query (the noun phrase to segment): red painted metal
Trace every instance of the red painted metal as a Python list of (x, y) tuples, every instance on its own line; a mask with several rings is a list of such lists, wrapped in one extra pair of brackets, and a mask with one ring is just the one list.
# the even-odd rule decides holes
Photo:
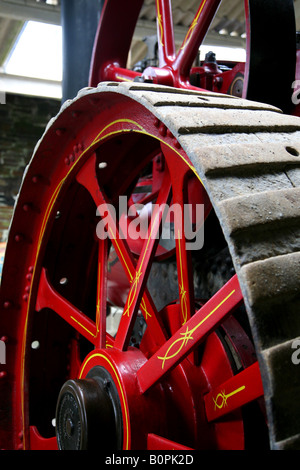
[(264, 393), (258, 364), (257, 362), (250, 366), (209, 392), (204, 398), (205, 401), (206, 413), (208, 421), (213, 421), (225, 415), (262, 396)]
[[(190, 448), (169, 440), (161, 436), (158, 436), (152, 433), (148, 435), (147, 446), (147, 450), (186, 450), (184, 451), (190, 450), (194, 450)], [(165, 463), (168, 463), (167, 459)]]
[[(135, 24), (143, 2), (136, 0), (128, 5), (124, 3), (121, 5), (114, 0), (110, 0), (105, 3), (102, 13), (102, 19), (99, 24), (91, 66), (90, 85), (95, 86), (101, 81), (109, 80), (120, 81), (131, 81), (142, 75), (142, 79), (153, 83), (190, 89), (212, 89), (211, 84), (208, 88), (205, 78), (211, 76), (211, 72), (204, 71), (204, 79), (195, 87), (191, 82), (192, 66), (211, 23), (219, 7), (221, 0), (203, 0), (199, 2), (199, 7), (182, 44), (177, 53), (175, 47), (172, 14), (172, 0), (156, 0), (158, 47), (159, 67), (147, 67), (142, 74), (126, 68), (126, 64)], [(213, 85), (214, 91), (225, 93), (229, 92), (229, 85), (226, 90), (222, 85), (223, 78), (228, 83), (228, 72), (227, 77), (220, 76), (219, 71), (215, 71)], [(248, 18), (249, 14), (248, 0), (245, 0), (245, 10), (246, 24), (249, 24)], [(247, 43), (248, 57), (250, 54), (249, 43)]]
[(175, 41), (173, 29), (172, 4), (170, 0), (165, 1), (163, 0), (156, 0), (157, 16), (157, 33), (158, 43), (159, 63), (160, 67), (171, 66), (174, 60), (176, 52), (175, 47)]
[(223, 321), (229, 315), (237, 308), (243, 299), (236, 275), (231, 280), (187, 321), (149, 360), (137, 373), (139, 384), (143, 393), (147, 391), (152, 385), (163, 378), (165, 374), (179, 363)]
[(44, 308), (49, 308), (53, 310), (80, 333), (94, 344), (95, 344), (98, 331), (97, 332), (96, 324), (63, 297), (55, 291), (48, 281), (45, 269), (42, 269), (37, 297), (37, 301), (35, 307), (37, 311), (41, 311)]
[[(76, 102), (64, 111), (48, 131), (39, 147), (26, 176), (20, 197), (21, 206), (25, 199), (40, 210), (34, 213), (28, 226), (28, 213), (14, 219), (12, 231), (32, 241), (20, 250), (9, 250), (9, 267), (17, 266), (22, 274), (12, 283), (8, 273), (3, 284), (7, 295), (14, 285), (14, 307), (6, 297), (5, 304), (18, 319), (7, 331), (19, 350), (10, 354), (11, 362), (8, 366), (11, 375), (15, 370), (14, 394), (16, 398), (13, 417), (2, 440), (3, 446), (8, 448), (21, 446), (26, 449), (55, 448), (56, 440), (48, 429), (54, 414), (56, 392), (43, 386), (44, 356), (48, 362), (47, 375), (62, 383), (68, 378), (84, 378), (94, 365), (106, 366), (115, 379), (122, 407), (122, 414), (125, 425), (123, 438), (124, 448), (147, 448), (149, 429), (162, 438), (161, 443), (177, 442), (180, 448), (243, 448), (242, 421), (238, 418), (210, 426), (205, 417), (203, 396), (234, 375), (227, 352), (214, 330), (242, 299), (236, 277), (192, 316), (193, 294), (189, 274), (189, 261), (184, 239), (176, 241), (177, 265), (179, 274), (182, 266), (187, 266), (179, 276), (180, 298), (162, 312), (158, 312), (148, 291), (145, 282), (155, 254), (156, 244), (148, 234), (138, 258), (132, 253), (126, 239), (121, 238), (119, 219), (115, 219), (111, 211), (112, 194), (107, 183), (118, 175), (117, 168), (123, 168), (122, 175), (115, 183), (115, 189), (123, 187), (123, 193), (149, 162), (157, 169), (157, 155), (162, 153), (164, 157), (164, 181), (157, 195), (158, 207), (152, 216), (156, 221), (152, 230), (160, 228), (164, 202), (169, 202), (170, 186), (174, 201), (181, 205), (187, 201), (180, 194), (190, 194), (193, 202), (205, 203), (207, 215), (210, 209), (210, 204), (201, 185), (190, 185), (196, 177), (188, 158), (170, 133), (162, 133), (155, 119), (140, 106), (132, 102), (117, 101), (112, 94), (107, 94), (100, 107), (90, 107), (90, 101), (97, 96), (91, 93), (79, 106), (90, 110), (82, 120), (64, 132), (68, 145), (59, 147), (60, 133), (56, 130), (65, 128), (78, 106)], [(108, 241), (95, 238), (95, 208), (103, 204), (111, 242), (119, 258), (130, 286), (119, 328), (114, 339), (106, 332), (106, 292), (114, 288), (109, 284), (107, 251)], [(147, 325), (139, 350), (128, 345), (129, 341), (139, 306)], [(86, 303), (79, 301), (72, 285), (77, 276), (81, 292), (86, 292), (91, 284), (95, 286), (92, 313)], [(167, 356), (163, 362), (157, 356), (164, 357), (169, 348), (179, 337), (188, 343), (169, 367)], [(69, 257), (63, 247), (71, 239), (73, 245), (83, 232), (88, 243), (79, 242), (80, 258)], [(54, 347), (58, 333), (68, 348), (68, 355), (56, 355)], [(76, 224), (84, 201), (93, 223)], [(42, 419), (42, 408), (34, 397), (46, 395), (49, 414)], [(81, 146), (71, 163), (65, 158), (75, 146), (74, 131)], [(39, 175), (40, 193), (31, 193), (34, 175)], [(54, 161), (42, 157), (49, 146), (56, 149)], [(205, 344), (206, 353), (199, 364), (197, 349), (199, 342)], [(131, 164), (127, 159), (123, 149), (136, 148)], [(216, 361), (222, 365), (222, 373), (216, 379), (213, 365)], [(140, 389), (140, 383), (146, 391), (147, 375), (151, 381), (151, 389), (146, 393)], [(37, 338), (44, 355), (31, 347)], [(8, 388), (2, 402), (13, 400)], [(180, 227), (181, 219), (174, 213), (175, 227)], [(78, 266), (79, 258), (84, 267), (84, 278)], [(85, 352), (81, 337), (90, 345)], [(17, 247), (20, 242), (13, 238), (10, 243)], [(40, 322), (48, 324), (47, 330), (41, 329)], [(181, 336), (182, 331), (194, 331), (189, 335)], [(236, 426), (239, 430), (240, 440), (236, 441)], [(177, 426), (178, 419), (185, 424), (183, 428)], [(192, 191), (182, 191), (186, 184)], [(222, 440), (225, 428), (228, 438)], [(112, 99), (115, 103), (113, 113), (111, 106)], [(72, 271), (68, 265), (74, 260)], [(49, 347), (43, 349), (46, 340)], [(158, 387), (152, 383), (159, 380)]]
[[(187, 156), (174, 137), (143, 107), (111, 92), (101, 99), (92, 91), (65, 109), (47, 130), (36, 151), (23, 183), (8, 242), (1, 302), (1, 328), (8, 339), (7, 363), (0, 375), (0, 396), (2, 409), (11, 410), (1, 420), (0, 439), (2, 448), (57, 449), (56, 437), (49, 423), (54, 416), (59, 387), (69, 378), (85, 379), (94, 366), (103, 367), (110, 373), (118, 392), (123, 420), (123, 449), (244, 449), (244, 426), (240, 408), (263, 395), (259, 369), (251, 348), (246, 353), (242, 346), (251, 342), (232, 314), (243, 300), (236, 275), (212, 297), (201, 302), (201, 307), (196, 311), (190, 257), (182, 230), (182, 216), (174, 215), (176, 245), (172, 251), (165, 251), (152, 235), (160, 230), (165, 212), (164, 203), (172, 201), (182, 207), (186, 202), (205, 204), (204, 221), (211, 209), (209, 199)], [(147, 68), (141, 78), (161, 84), (191, 89), (190, 75), (199, 74), (199, 86), (227, 94), (236, 77), (244, 74), (244, 64), (238, 65), (226, 74), (215, 68), (190, 68), (221, 0), (202, 0), (182, 46), (176, 55), (175, 50), (170, 1), (157, 0), (159, 51), (159, 68)], [(102, 80), (131, 81), (142, 75), (126, 68), (127, 57), (135, 25), (143, 2), (139, 0), (124, 2), (109, 0), (105, 4), (96, 39), (91, 68), (90, 85), (95, 86)], [(176, 256), (179, 296), (159, 312), (147, 288), (147, 279), (154, 260), (166, 257), (171, 253)], [(145, 204), (158, 203), (157, 211), (148, 218), (155, 222), (142, 244), (122, 236), (136, 216), (115, 218), (113, 209), (117, 207), (117, 197), (125, 194), (130, 196), (128, 206), (132, 209), (137, 202)], [(115, 337), (106, 332), (107, 311), (114, 303), (123, 310)], [(139, 349), (129, 344), (139, 312), (143, 315), (146, 326)], [(100, 216), (106, 219), (108, 238), (100, 241), (95, 235)], [(219, 331), (223, 332), (244, 369), (235, 375), (234, 359)], [(131, 189), (148, 187), (153, 187), (138, 194)], [(43, 399), (47, 404), (44, 416)]]

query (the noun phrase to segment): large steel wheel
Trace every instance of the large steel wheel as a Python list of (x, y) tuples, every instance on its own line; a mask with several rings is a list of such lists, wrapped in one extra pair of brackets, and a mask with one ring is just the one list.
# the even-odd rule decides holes
[[(282, 114), (267, 106), (228, 97), (143, 84), (123, 85), (108, 83), (93, 89), (83, 90), (73, 102), (67, 103), (48, 127), (37, 147), (24, 179), (10, 232), (1, 288), (1, 333), (7, 345), (7, 365), (1, 373), (1, 412), (0, 435), (2, 448), (60, 449), (241, 449), (270, 443), (273, 448), (297, 447), (299, 443), (299, 408), (296, 400), (291, 400), (299, 386), (299, 377), (291, 360), (291, 344), (300, 329), (296, 306), (299, 289), (299, 248), (292, 235), (299, 213), (297, 179), (299, 164), (299, 119)], [(166, 250), (158, 236), (166, 213), (166, 204), (177, 204), (180, 209), (187, 202), (202, 204), (206, 242), (195, 251), (187, 248), (182, 211), (175, 212), (171, 220), (175, 236), (175, 247)], [(155, 203), (144, 220), (152, 221), (142, 241), (121, 234), (138, 220), (133, 201), (142, 202), (147, 210)], [(108, 333), (108, 320), (115, 305), (122, 311), (115, 333)], [(120, 195), (127, 198), (131, 216), (119, 218)], [(172, 274), (177, 281), (177, 290), (169, 291), (167, 282)], [(155, 300), (155, 289), (160, 289), (159, 302)], [(116, 265), (123, 270), (113, 275)], [(166, 255), (175, 261), (166, 264)]]

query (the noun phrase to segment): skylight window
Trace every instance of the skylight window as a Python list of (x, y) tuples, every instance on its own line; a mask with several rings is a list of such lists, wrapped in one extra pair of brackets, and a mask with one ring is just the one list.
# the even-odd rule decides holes
[(62, 81), (62, 31), (61, 26), (36, 22), (32, 21), (28, 21), (24, 26), (9, 56), (4, 65), (4, 72), (13, 75), (57, 81)]

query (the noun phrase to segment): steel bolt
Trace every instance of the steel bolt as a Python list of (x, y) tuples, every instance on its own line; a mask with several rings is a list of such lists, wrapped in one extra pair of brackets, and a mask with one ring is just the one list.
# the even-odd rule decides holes
[(23, 209), (26, 213), (27, 212), (30, 210), (30, 204), (25, 204), (23, 205)]
[(18, 243), (22, 241), (23, 241), (24, 238), (22, 234), (16, 234), (14, 239), (16, 239), (14, 240)]
[(167, 132), (167, 130), (166, 126), (162, 123), (161, 124), (159, 127), (159, 131), (160, 135), (164, 136), (162, 137), (166, 136)]

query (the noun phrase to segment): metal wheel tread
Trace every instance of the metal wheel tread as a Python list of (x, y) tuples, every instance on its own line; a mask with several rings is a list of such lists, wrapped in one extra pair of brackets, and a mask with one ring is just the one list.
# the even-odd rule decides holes
[[(156, 107), (174, 106), (179, 107), (187, 107), (195, 108), (199, 107), (206, 108), (231, 109), (239, 109), (270, 110), (276, 112), (281, 113), (281, 110), (272, 106), (250, 101), (240, 100), (234, 96), (211, 94), (207, 92), (198, 93), (193, 95), (187, 94), (172, 93), (171, 91), (154, 91), (150, 88), (149, 90), (146, 89), (142, 91), (138, 89), (134, 90), (137, 97), (138, 95), (140, 100), (144, 100), (150, 104)], [(131, 87), (132, 91), (135, 88)]]
[(288, 167), (297, 166), (299, 163), (299, 156), (296, 155), (299, 142), (295, 135), (295, 139), (291, 138), (288, 145), (284, 141), (275, 143), (271, 142), (261, 142), (257, 136), (256, 143), (238, 144), (240, 143), (229, 143), (226, 147), (223, 145), (215, 145), (213, 155), (210, 154), (210, 147), (206, 146), (202, 148), (197, 149), (195, 153), (202, 159), (204, 171), (207, 176), (212, 177), (224, 177), (225, 174), (242, 176), (247, 171), (257, 171), (262, 172), (262, 170), (277, 171), (285, 171)]

